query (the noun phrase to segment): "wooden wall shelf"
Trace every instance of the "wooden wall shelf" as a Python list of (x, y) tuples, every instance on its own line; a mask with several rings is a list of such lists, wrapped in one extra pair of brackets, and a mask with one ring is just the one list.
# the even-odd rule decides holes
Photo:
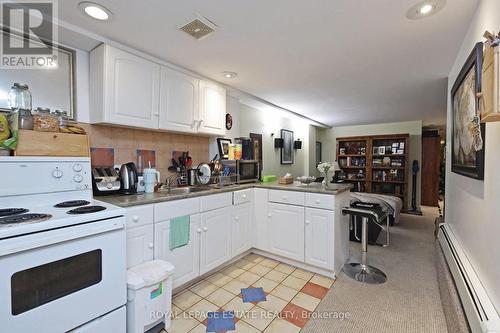
[[(397, 134), (393, 135), (361, 136), (337, 138), (337, 143), (336, 154), (340, 169), (345, 173), (346, 177), (344, 181), (354, 183), (358, 191), (363, 192), (399, 196), (404, 202), (404, 207), (407, 207), (408, 201), (408, 183), (410, 175), (409, 171), (411, 166), (409, 162), (409, 134)], [(391, 151), (396, 150), (394, 153), (375, 153), (374, 147), (385, 147), (386, 152), (389, 146)], [(401, 166), (373, 165), (373, 161), (378, 159), (378, 163), (384, 163), (384, 158), (386, 163), (395, 163), (402, 164)], [(358, 173), (363, 173), (364, 179), (348, 179)], [(354, 164), (365, 164), (363, 165), (351, 165)], [(400, 154), (396, 154), (399, 149)]]

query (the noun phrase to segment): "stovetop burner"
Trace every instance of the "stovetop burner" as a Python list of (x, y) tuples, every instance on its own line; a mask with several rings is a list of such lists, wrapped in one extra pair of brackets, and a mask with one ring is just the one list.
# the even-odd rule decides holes
[(82, 214), (98, 212), (106, 209), (105, 207), (96, 205), (92, 205), (94, 206), (89, 206), (79, 207), (68, 211), (67, 213), (70, 214)]
[(21, 214), (10, 216), (0, 218), (0, 224), (11, 224), (29, 222), (39, 222), (44, 221), (49, 219), (53, 216), (49, 214), (48, 214), (26, 213), (28, 214)]
[(57, 204), (53, 207), (62, 208), (75, 207), (88, 205), (91, 202), (84, 200), (72, 200), (70, 201), (65, 201)]
[(0, 217), (7, 216), (9, 216), (24, 213), (28, 212), (30, 210), (23, 208), (6, 208), (4, 209), (0, 209)]

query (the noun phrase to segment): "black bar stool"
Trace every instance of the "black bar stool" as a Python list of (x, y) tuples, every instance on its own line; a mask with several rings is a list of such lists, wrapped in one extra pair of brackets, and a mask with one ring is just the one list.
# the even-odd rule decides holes
[(376, 223), (377, 225), (381, 225), (382, 221), (388, 218), (387, 213), (379, 207), (364, 207), (360, 205), (356, 206), (346, 207), (342, 209), (343, 214), (361, 218), (362, 222), (361, 247), (361, 263), (348, 263), (344, 265), (343, 270), (349, 277), (360, 282), (371, 284), (379, 284), (384, 283), (387, 279), (386, 274), (380, 270), (367, 264), (368, 227), (368, 222)]

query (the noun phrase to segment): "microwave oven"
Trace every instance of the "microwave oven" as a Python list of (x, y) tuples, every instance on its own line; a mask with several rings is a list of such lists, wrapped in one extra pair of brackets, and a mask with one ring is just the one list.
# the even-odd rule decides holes
[(235, 174), (239, 175), (239, 183), (245, 183), (256, 182), (260, 181), (260, 162), (257, 160), (222, 160), (220, 161), (224, 168), (228, 167), (231, 174)]

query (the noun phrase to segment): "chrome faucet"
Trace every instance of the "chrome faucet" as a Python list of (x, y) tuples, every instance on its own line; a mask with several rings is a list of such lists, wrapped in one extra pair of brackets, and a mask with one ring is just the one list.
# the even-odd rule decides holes
[(177, 180), (181, 178), (182, 177), (176, 174), (171, 176), (170, 176), (166, 178), (165, 184), (168, 192), (169, 191), (173, 188), (172, 184), (174, 181), (177, 185)]

